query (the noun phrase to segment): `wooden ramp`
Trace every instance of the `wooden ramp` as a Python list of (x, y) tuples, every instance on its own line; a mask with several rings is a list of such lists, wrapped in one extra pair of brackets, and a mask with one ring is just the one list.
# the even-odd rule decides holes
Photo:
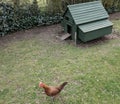
[(57, 36), (57, 38), (61, 39), (59, 40), (64, 40), (70, 37), (72, 35), (68, 33), (65, 34), (61, 36)]

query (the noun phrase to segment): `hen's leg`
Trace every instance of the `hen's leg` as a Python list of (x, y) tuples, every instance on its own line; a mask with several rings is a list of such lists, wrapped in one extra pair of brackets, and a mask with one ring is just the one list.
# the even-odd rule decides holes
[(65, 102), (62, 97), (63, 96), (59, 95), (60, 99), (60, 101), (63, 103), (61, 104), (65, 104)]

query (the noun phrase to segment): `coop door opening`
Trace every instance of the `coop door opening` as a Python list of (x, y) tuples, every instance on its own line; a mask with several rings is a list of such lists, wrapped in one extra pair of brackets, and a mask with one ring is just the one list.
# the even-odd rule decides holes
[(72, 27), (69, 25), (67, 25), (67, 32), (70, 34), (72, 34)]

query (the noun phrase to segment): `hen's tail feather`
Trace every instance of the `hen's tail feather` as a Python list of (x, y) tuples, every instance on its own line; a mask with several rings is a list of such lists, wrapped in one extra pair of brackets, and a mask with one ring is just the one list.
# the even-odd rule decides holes
[(63, 89), (65, 85), (67, 85), (68, 82), (66, 82), (62, 83), (59, 87), (59, 90), (62, 90)]

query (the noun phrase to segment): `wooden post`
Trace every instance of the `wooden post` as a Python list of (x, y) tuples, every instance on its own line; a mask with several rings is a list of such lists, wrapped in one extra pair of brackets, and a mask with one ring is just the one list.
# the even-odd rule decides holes
[(77, 33), (75, 31), (75, 46), (77, 46)]

